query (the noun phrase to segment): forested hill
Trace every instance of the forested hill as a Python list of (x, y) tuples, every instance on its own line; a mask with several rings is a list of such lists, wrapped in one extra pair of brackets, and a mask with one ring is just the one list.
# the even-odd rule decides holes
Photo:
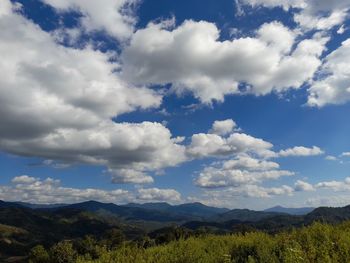
[(243, 209), (236, 209), (232, 210), (210, 207), (197, 203), (173, 206), (165, 203), (135, 204), (121, 205), (109, 204), (91, 201), (69, 205), (39, 205), (23, 203), (17, 203), (0, 201), (0, 262), (15, 256), (26, 257), (31, 249), (36, 245), (41, 244), (47, 248), (63, 240), (69, 240), (73, 242), (79, 242), (88, 236), (103, 243), (114, 239), (113, 244), (128, 240), (133, 243), (138, 244), (148, 243), (153, 244), (162, 244), (173, 240), (206, 234), (244, 233), (259, 230), (270, 233), (276, 233), (293, 228), (298, 228), (316, 221), (331, 223), (339, 223), (346, 220), (350, 220), (350, 206), (340, 208), (320, 207), (305, 215), (291, 215), (286, 213), (258, 211)]

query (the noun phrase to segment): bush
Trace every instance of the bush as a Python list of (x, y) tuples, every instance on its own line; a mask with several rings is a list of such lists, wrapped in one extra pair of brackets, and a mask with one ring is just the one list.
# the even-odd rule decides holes
[(52, 263), (72, 263), (76, 262), (77, 253), (76, 252), (73, 248), (73, 246), (71, 242), (67, 241), (62, 241), (53, 246), (50, 250), (50, 259)]
[[(272, 263), (276, 262), (289, 263), (305, 263), (350, 262), (350, 221), (336, 226), (318, 223), (315, 223), (310, 226), (283, 232), (274, 235), (270, 235), (262, 232), (247, 232), (244, 234), (237, 234), (217, 236), (211, 235), (202, 235), (195, 237), (180, 237), (184, 234), (180, 231), (168, 231), (175, 236), (175, 240), (166, 244), (154, 245), (150, 239), (144, 239), (144, 242), (124, 242), (110, 251), (100, 246), (99, 254), (95, 260), (82, 255), (78, 257), (76, 262), (81, 263), (172, 263)], [(74, 253), (66, 247), (69, 243), (66, 243), (56, 246), (54, 254), (60, 258), (67, 258), (65, 255)], [(87, 247), (94, 247), (94, 242), (86, 240)], [(54, 261), (57, 262), (74, 262), (72, 261)], [(151, 242), (151, 246), (146, 245)]]
[(38, 245), (31, 249), (31, 250), (29, 254), (29, 263), (48, 263), (50, 258), (48, 253), (42, 245)]

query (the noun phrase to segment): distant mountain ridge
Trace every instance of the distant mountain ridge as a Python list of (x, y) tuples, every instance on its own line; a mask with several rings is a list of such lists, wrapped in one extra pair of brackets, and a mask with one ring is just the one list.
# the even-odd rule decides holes
[(263, 210), (265, 212), (271, 212), (284, 213), (292, 215), (303, 215), (307, 214), (311, 212), (316, 208), (312, 207), (308, 207), (294, 208), (289, 208), (281, 206), (277, 206), (273, 207)]
[(216, 215), (210, 218), (210, 220), (219, 222), (223, 222), (232, 220), (236, 220), (244, 222), (245, 221), (253, 222), (261, 220), (270, 217), (276, 216), (282, 213), (272, 212), (258, 211), (246, 209), (233, 209), (224, 213)]
[(72, 204), (58, 204), (48, 205), (33, 204), (21, 202), (6, 202), (0, 200), (0, 209), (13, 208), (23, 208), (32, 210), (34, 215), (36, 210), (49, 212), (66, 213), (70, 211), (86, 211), (102, 216), (108, 217), (112, 216), (123, 222), (130, 224), (135, 224), (150, 229), (154, 229), (173, 224), (181, 225), (198, 226), (214, 225), (220, 227), (226, 228), (240, 222), (249, 225), (254, 225), (254, 227), (274, 225), (279, 226), (306, 224), (315, 221), (321, 221), (333, 223), (339, 222), (350, 219), (350, 206), (334, 208), (335, 207), (324, 207), (314, 208), (310, 207), (294, 208), (288, 208), (280, 206), (273, 207), (262, 211), (258, 211), (246, 209), (232, 209), (212, 207), (199, 203), (189, 203), (177, 205), (172, 205), (165, 202), (145, 203), (143, 204), (131, 203), (123, 205), (118, 205), (111, 203), (103, 203), (95, 201), (89, 201)]
[(213, 216), (217, 214), (225, 213), (230, 210), (226, 208), (220, 208), (208, 206), (198, 202), (192, 203), (188, 203), (177, 205), (171, 205), (165, 202), (160, 202), (158, 203), (147, 203), (141, 204), (131, 203), (123, 206), (126, 207), (136, 207), (145, 209), (149, 209), (166, 212), (172, 213), (185, 216), (194, 217), (201, 217), (205, 218)]
[[(23, 218), (31, 219), (23, 226), (30, 225), (36, 225), (38, 222), (45, 222), (48, 214), (53, 223), (55, 217), (65, 217), (69, 218), (84, 212), (90, 213), (103, 221), (114, 221), (123, 224), (132, 225), (145, 231), (151, 231), (173, 225), (183, 226), (193, 230), (200, 228), (214, 228), (223, 231), (231, 231), (234, 229), (241, 229), (242, 225), (249, 228), (265, 230), (278, 230), (282, 228), (293, 227), (310, 224), (315, 221), (319, 221), (331, 223), (337, 223), (346, 220), (350, 220), (350, 206), (334, 208), (332, 207), (306, 208), (287, 208), (279, 206), (262, 211), (258, 211), (246, 209), (235, 209), (219, 208), (207, 206), (200, 203), (192, 203), (176, 205), (171, 205), (165, 202), (140, 204), (132, 203), (124, 205), (118, 205), (111, 203), (103, 203), (95, 201), (89, 201), (73, 204), (40, 205), (17, 202), (6, 202), (0, 200), (0, 224), (11, 225), (22, 228)], [(36, 228), (40, 228), (40, 224)]]

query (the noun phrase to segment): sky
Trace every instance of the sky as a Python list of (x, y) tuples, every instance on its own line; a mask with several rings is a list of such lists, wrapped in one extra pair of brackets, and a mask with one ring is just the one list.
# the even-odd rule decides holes
[(173, 204), (197, 202), (219, 207), (261, 209), (279, 205), (290, 207), (343, 206), (350, 204), (350, 6), (349, 0), (185, 0), (1, 0), (0, 8), (0, 200), (38, 203), (71, 203), (93, 200), (123, 204), (131, 202), (167, 202)]

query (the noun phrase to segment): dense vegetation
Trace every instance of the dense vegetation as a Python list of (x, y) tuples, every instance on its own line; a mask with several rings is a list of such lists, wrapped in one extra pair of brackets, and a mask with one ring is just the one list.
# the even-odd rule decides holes
[(78, 245), (68, 241), (59, 242), (47, 251), (41, 246), (36, 247), (31, 251), (30, 262), (35, 263), (40, 262), (65, 263), (75, 262), (105, 263), (109, 262), (122, 263), (212, 263), (229, 262), (242, 263), (246, 262), (251, 263), (257, 262), (266, 263), (280, 262), (293, 263), (317, 262), (321, 263), (334, 262), (350, 262), (350, 221), (335, 226), (316, 222), (309, 226), (283, 232), (273, 235), (260, 232), (250, 232), (220, 236), (210, 235), (194, 236), (186, 238), (182, 237), (167, 244), (155, 245), (149, 242), (138, 243), (132, 242), (122, 242), (113, 246), (102, 244), (88, 237), (81, 241)]
[[(197, 203), (174, 206), (164, 203), (119, 205), (99, 203), (92, 201), (72, 205), (52, 206), (30, 205), (23, 203), (0, 202), (0, 262), (28, 262), (28, 257), (33, 262), (106, 262), (298, 262), (286, 258), (299, 255), (303, 262), (336, 262), (347, 258), (347, 252), (350, 248), (347, 243), (347, 237), (350, 227), (350, 223), (341, 223), (350, 219), (350, 206), (339, 208), (320, 207), (307, 214), (300, 215), (242, 209), (227, 210), (210, 207)], [(318, 254), (318, 249), (329, 250), (328, 244), (333, 244), (333, 250), (327, 254), (330, 259), (326, 261), (308, 257)], [(259, 254), (264, 252), (272, 258), (267, 261)], [(311, 225), (315, 222), (322, 222), (326, 225), (319, 224)], [(323, 248), (324, 243), (327, 247)]]

